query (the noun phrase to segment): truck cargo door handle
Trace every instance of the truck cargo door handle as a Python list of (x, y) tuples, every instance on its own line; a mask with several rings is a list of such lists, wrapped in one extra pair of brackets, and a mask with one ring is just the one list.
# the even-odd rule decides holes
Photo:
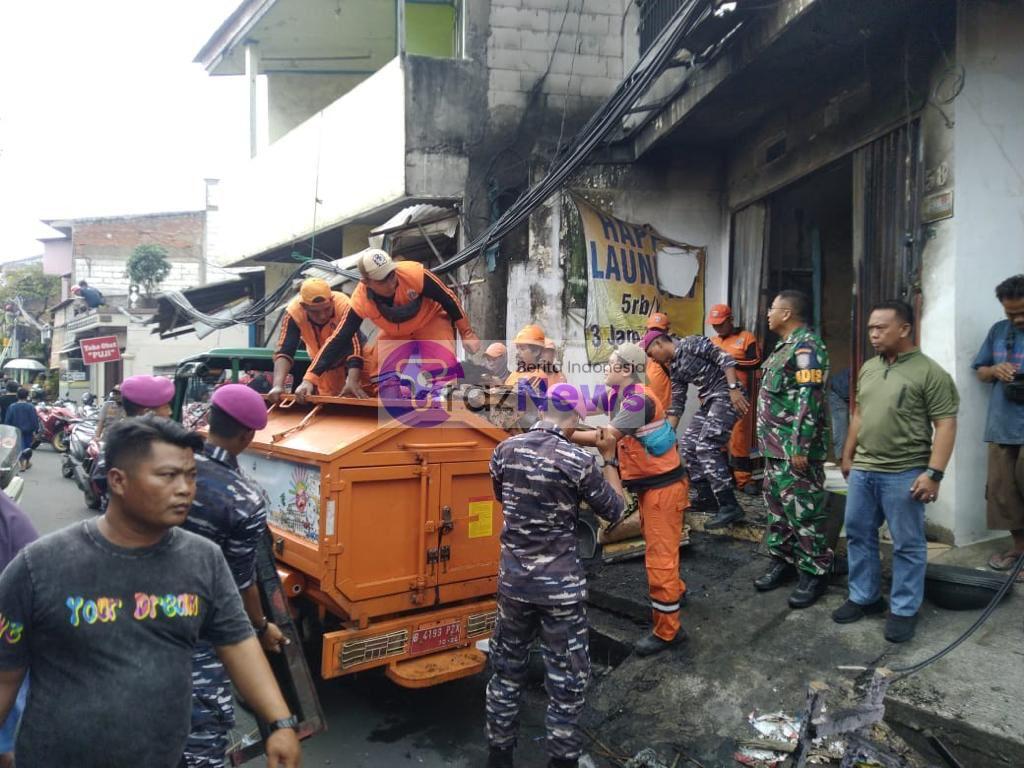
[(442, 509), (442, 524), (440, 528), (442, 535), (450, 533), (454, 528), (454, 523), (452, 519), (452, 509), (448, 506), (444, 506)]

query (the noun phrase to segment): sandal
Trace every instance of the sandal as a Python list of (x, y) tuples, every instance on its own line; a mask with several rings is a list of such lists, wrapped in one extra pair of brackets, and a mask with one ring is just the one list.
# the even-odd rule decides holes
[(1016, 563), (1017, 559), (1024, 554), (1013, 550), (995, 554), (988, 560), (988, 567), (997, 571), (1007, 571), (1012, 569)]

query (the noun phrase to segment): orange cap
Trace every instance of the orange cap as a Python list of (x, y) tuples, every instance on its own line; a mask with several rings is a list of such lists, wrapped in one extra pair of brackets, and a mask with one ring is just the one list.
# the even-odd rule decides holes
[(537, 325), (533, 324), (526, 326), (518, 332), (514, 340), (514, 344), (520, 344), (540, 346), (544, 346), (546, 340), (544, 331)]
[(300, 299), (303, 304), (315, 304), (331, 300), (331, 289), (329, 284), (325, 280), (318, 278), (311, 278), (303, 281), (300, 287)]
[(732, 312), (730, 307), (725, 304), (716, 304), (710, 308), (707, 320), (711, 325), (719, 324), (732, 317)]
[(646, 326), (647, 330), (655, 329), (659, 330), (668, 331), (671, 324), (670, 320), (666, 314), (661, 312), (654, 312), (648, 317)]
[(487, 357), (496, 358), (507, 357), (507, 349), (505, 345), (499, 342), (494, 342), (487, 347), (484, 353)]

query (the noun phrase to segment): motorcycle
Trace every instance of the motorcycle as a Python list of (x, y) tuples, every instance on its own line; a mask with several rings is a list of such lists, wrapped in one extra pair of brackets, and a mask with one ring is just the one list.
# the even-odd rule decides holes
[(20, 430), (12, 426), (0, 425), (0, 487), (7, 496), (17, 503), (21, 498), (24, 487), (24, 480), (18, 473), (18, 461), (22, 447)]
[(80, 420), (74, 424), (69, 443), (69, 448), (62, 463), (62, 475), (74, 479), (76, 485), (83, 493), (87, 508), (95, 510), (101, 507), (101, 495), (92, 478), (92, 472), (100, 456), (101, 445), (95, 438), (96, 421)]
[(94, 436), (97, 423), (95, 419), (80, 419), (69, 424), (68, 451), (64, 454), (61, 465), (61, 473), (64, 478), (74, 478), (76, 465), (83, 465), (87, 459), (87, 446)]
[(73, 404), (69, 405), (61, 403), (41, 403), (36, 406), (40, 424), (33, 441), (33, 448), (37, 447), (44, 442), (50, 443), (56, 451), (62, 453), (66, 451), (68, 446), (68, 430), (69, 424), (78, 418)]

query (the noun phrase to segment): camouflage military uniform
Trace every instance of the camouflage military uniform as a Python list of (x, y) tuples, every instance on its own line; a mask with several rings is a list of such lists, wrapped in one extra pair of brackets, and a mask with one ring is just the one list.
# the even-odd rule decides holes
[[(223, 449), (208, 443), (197, 458), (196, 495), (192, 509), (183, 527), (220, 545), (239, 590), (244, 590), (254, 584), (256, 551), (261, 537), (266, 535), (266, 503), (260, 487), (240, 473), (235, 457)], [(192, 723), (181, 766), (211, 768), (224, 766), (229, 732), (234, 724), (234, 711), (230, 684), (224, 668), (211, 645), (198, 645), (193, 655), (192, 679), (193, 685)]]
[(586, 501), (598, 515), (615, 522), (623, 514), (623, 501), (604, 480), (592, 454), (570, 442), (551, 422), (540, 421), (529, 431), (503, 441), (494, 451), (490, 466), (495, 496), (503, 504), (504, 522), (501, 538), (498, 590), (498, 619), (490, 646), (493, 675), (487, 687), (486, 704), (487, 735), (491, 748), (513, 748), (517, 739), (519, 707), (531, 644), (540, 634), (549, 698), (546, 720), (548, 752), (553, 758), (572, 761), (581, 756), (582, 742), (577, 723), (584, 704), (584, 692), (590, 673), (585, 577), (577, 552), (576, 526), (580, 501)]
[[(813, 575), (823, 575), (831, 565), (833, 554), (827, 545), (824, 534), (825, 515), (824, 466), (829, 440), (826, 412), (826, 382), (829, 370), (827, 349), (819, 336), (805, 326), (794, 331), (785, 339), (780, 341), (762, 367), (763, 374), (758, 402), (758, 436), (761, 453), (765, 460), (764, 488), (769, 520), (766, 545), (772, 555), (797, 566), (800, 570)], [(794, 455), (806, 456), (809, 462), (808, 473), (797, 472), (790, 461)]]
[(736, 361), (703, 336), (687, 336), (676, 342), (676, 352), (668, 367), (672, 390), (671, 407), (667, 410), (668, 414), (681, 417), (685, 408), (688, 385), (692, 383), (698, 388), (700, 407), (693, 417), (679, 442), (690, 480), (695, 484), (707, 481), (716, 495), (729, 490), (733, 483), (726, 450), (738, 414), (733, 407), (723, 369), (736, 367)]

